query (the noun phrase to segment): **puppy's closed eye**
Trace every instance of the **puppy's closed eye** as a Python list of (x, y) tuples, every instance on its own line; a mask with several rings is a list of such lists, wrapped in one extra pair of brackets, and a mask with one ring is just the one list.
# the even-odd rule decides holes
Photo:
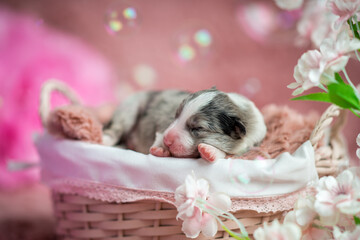
[(206, 129), (201, 126), (189, 123), (186, 125), (189, 132), (196, 137), (198, 137), (201, 133), (202, 132), (206, 131), (204, 130)]
[(190, 128), (190, 131), (194, 133), (197, 133), (204, 130), (204, 128), (202, 127), (194, 127)]

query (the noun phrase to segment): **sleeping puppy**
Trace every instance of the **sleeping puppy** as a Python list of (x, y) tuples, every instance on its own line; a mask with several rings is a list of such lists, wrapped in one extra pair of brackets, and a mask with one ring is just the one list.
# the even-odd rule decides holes
[(237, 155), (241, 154), (249, 148), (262, 141), (266, 132), (266, 127), (261, 113), (251, 101), (242, 96), (235, 93), (225, 93), (214, 88), (193, 93), (174, 90), (143, 92), (135, 94), (124, 101), (115, 112), (112, 121), (104, 132), (103, 143), (107, 145), (124, 144), (128, 148), (145, 154), (149, 153), (159, 157), (167, 157), (172, 156), (177, 157), (196, 158), (200, 156), (211, 162), (224, 157), (228, 154)]

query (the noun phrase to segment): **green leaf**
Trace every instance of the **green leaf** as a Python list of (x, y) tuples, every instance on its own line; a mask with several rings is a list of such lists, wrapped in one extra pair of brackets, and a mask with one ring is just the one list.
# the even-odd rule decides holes
[(352, 108), (360, 110), (360, 104), (359, 100), (356, 95), (353, 88), (350, 86), (346, 84), (342, 83), (343, 84), (332, 84), (328, 85), (329, 95), (331, 102), (343, 108), (348, 109)]
[(290, 100), (301, 100), (314, 101), (327, 102), (331, 103), (331, 101), (328, 93), (314, 93), (306, 95), (305, 95), (293, 98)]
[(350, 18), (347, 22), (354, 31), (353, 31), (355, 38), (360, 39), (360, 36), (358, 32), (357, 24), (354, 24)]
[(336, 71), (335, 76), (336, 81), (340, 83), (344, 83), (343, 79), (342, 78), (338, 72), (337, 73)]
[(354, 216), (354, 220), (356, 225), (360, 225), (360, 218), (354, 215), (353, 218)]

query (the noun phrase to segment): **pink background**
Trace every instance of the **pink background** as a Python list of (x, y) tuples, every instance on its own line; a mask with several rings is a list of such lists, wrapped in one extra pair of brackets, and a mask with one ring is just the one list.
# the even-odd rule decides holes
[[(273, 32), (265, 36), (248, 35), (252, 32), (243, 23), (242, 8), (251, 3), (258, 3), (268, 9), (263, 14), (253, 18), (251, 22), (260, 24), (267, 13), (280, 14), (280, 10), (276, 9), (270, 1), (210, 0), (153, 0), (149, 1), (131, 0), (132, 5), (137, 8), (139, 18), (136, 29), (114, 35), (109, 34), (104, 27), (104, 15), (114, 1), (104, 0), (100, 1), (80, 0), (75, 1), (69, 0), (56, 1), (50, 0), (1, 0), (0, 4), (15, 11), (22, 12), (30, 15), (41, 25), (47, 26), (76, 37), (102, 55), (110, 62), (111, 66), (119, 81), (119, 88), (114, 90), (114, 94), (121, 99), (135, 90), (144, 89), (159, 89), (176, 88), (194, 91), (215, 86), (221, 90), (239, 92), (249, 97), (260, 107), (270, 103), (288, 105), (305, 113), (311, 110), (316, 110), (321, 114), (329, 105), (325, 103), (301, 102), (290, 101), (292, 91), (285, 87), (293, 81), (293, 71), (298, 59), (310, 46), (300, 48), (295, 46), (293, 42), (296, 36), (295, 28), (290, 26), (289, 29), (274, 28)], [(194, 62), (180, 65), (175, 56), (177, 41), (182, 34), (192, 30), (194, 26), (200, 26), (209, 30), (213, 38), (213, 43), (210, 48), (207, 56), (202, 56)], [(359, 119), (350, 115), (344, 132), (349, 146), (350, 154), (355, 164), (356, 138), (360, 130)], [(156, 81), (152, 84), (144, 86), (134, 80), (134, 68), (140, 64), (144, 64), (151, 67), (156, 72)], [(348, 73), (355, 84), (359, 84), (360, 64), (352, 60), (348, 66)], [(45, 191), (41, 188), (41, 195)]]
[[(246, 34), (247, 30), (239, 20), (242, 7), (252, 3), (261, 3), (274, 12), (279, 11), (270, 2), (229, 0), (221, 1), (214, 0), (196, 1), (157, 0), (147, 1), (134, 0), (130, 3), (137, 8), (139, 18), (138, 27), (133, 31), (112, 35), (107, 32), (104, 26), (104, 17), (106, 12), (116, 1), (103, 0), (99, 1), (80, 0), (76, 1), (66, 0), (61, 1), (33, 0), (1, 0), (10, 8), (30, 14), (38, 21), (64, 32), (77, 37), (105, 56), (110, 62), (119, 80), (121, 90), (117, 92), (122, 98), (130, 92), (126, 89), (144, 89), (133, 80), (133, 68), (141, 63), (152, 67), (156, 72), (157, 76), (155, 84), (145, 87), (153, 89), (178, 88), (194, 91), (215, 86), (224, 91), (237, 91), (249, 96), (260, 107), (270, 103), (285, 104), (304, 112), (315, 109), (321, 112), (329, 105), (321, 103), (295, 102), (290, 101), (292, 91), (285, 87), (293, 81), (293, 69), (302, 53), (310, 48), (294, 46), (293, 40), (296, 36), (294, 28), (287, 30), (279, 30), (267, 36), (265, 42), (255, 41)], [(175, 59), (176, 43), (179, 34), (184, 28), (186, 33), (194, 25), (209, 29), (213, 37), (213, 43), (210, 50), (210, 54), (196, 63), (178, 64)], [(360, 130), (359, 121), (351, 115), (346, 128), (346, 135), (348, 142), (351, 156), (355, 158), (356, 145), (355, 139)], [(261, 87), (255, 95), (248, 95), (244, 89), (244, 84), (253, 78), (260, 81)], [(350, 76), (355, 83), (359, 84), (360, 66), (356, 61), (351, 61), (348, 67)], [(254, 23), (261, 22), (263, 14), (252, 19)]]
[[(296, 47), (293, 42), (296, 36), (294, 28), (286, 30), (276, 29), (275, 33), (266, 36), (265, 41), (256, 41), (247, 34), (249, 30), (239, 21), (241, 9), (251, 3), (261, 3), (276, 14), (281, 11), (267, 1), (249, 1), (229, 0), (221, 1), (213, 0), (199, 1), (187, 0), (183, 1), (169, 0), (158, 0), (146, 1), (134, 0), (130, 3), (136, 7), (139, 19), (137, 29), (115, 35), (108, 34), (104, 26), (105, 13), (116, 1), (103, 0), (99, 1), (80, 0), (76, 1), (66, 0), (60, 1), (36, 0), (2, 0), (3, 4), (15, 10), (32, 15), (36, 21), (77, 37), (107, 58), (119, 80), (120, 86), (116, 93), (121, 99), (135, 90), (144, 88), (151, 89), (179, 88), (192, 91), (215, 86), (224, 91), (236, 91), (244, 94), (251, 98), (260, 107), (270, 103), (288, 105), (300, 111), (305, 112), (315, 109), (321, 112), (329, 105), (325, 103), (294, 102), (290, 101), (292, 91), (285, 87), (293, 81), (293, 69), (302, 53), (310, 48)], [(174, 57), (176, 51), (177, 39), (182, 31), (191, 31), (192, 26), (200, 26), (209, 29), (213, 37), (213, 42), (209, 55), (202, 58), (196, 63), (179, 64)], [(155, 84), (144, 87), (140, 86), (134, 80), (133, 76), (134, 68), (141, 63), (152, 67), (155, 71), (157, 76)], [(359, 120), (351, 115), (345, 130), (351, 157), (355, 158), (356, 145), (355, 139), (360, 130)], [(360, 66), (356, 61), (351, 61), (347, 68), (351, 79), (359, 85)], [(261, 83), (260, 88), (254, 95), (243, 89), (247, 81), (251, 88), (251, 81), (254, 77)], [(260, 12), (260, 15), (253, 18), (251, 23), (259, 24), (268, 12)]]

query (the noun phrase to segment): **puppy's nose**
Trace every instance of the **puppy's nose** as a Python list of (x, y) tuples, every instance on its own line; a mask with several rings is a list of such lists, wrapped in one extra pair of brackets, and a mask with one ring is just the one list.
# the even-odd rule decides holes
[(166, 147), (170, 147), (173, 143), (173, 138), (168, 136), (169, 135), (164, 136), (163, 141), (163, 142)]

